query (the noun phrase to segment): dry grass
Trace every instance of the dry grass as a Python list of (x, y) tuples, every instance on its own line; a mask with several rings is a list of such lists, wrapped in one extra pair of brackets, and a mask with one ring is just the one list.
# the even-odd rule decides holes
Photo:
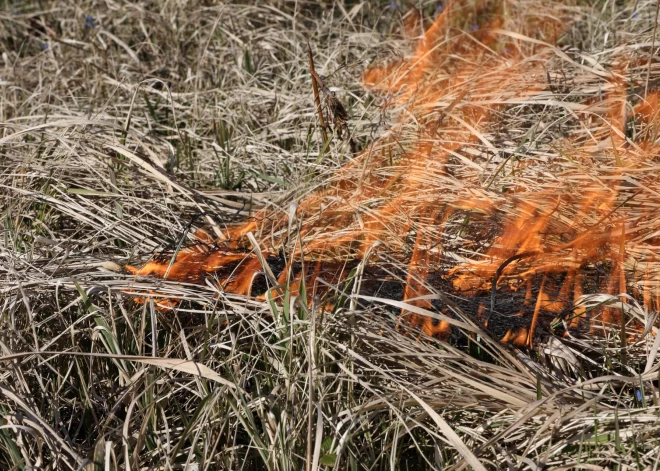
[[(0, 45), (4, 66), (0, 71), (0, 206), (2, 210), (1, 271), (0, 464), (1, 469), (280, 469), (657, 469), (659, 465), (658, 384), (660, 366), (655, 315), (643, 305), (644, 287), (633, 290), (628, 304), (606, 293), (579, 299), (587, 309), (608, 302), (651, 332), (622, 349), (619, 330), (599, 337), (560, 339), (548, 334), (535, 351), (506, 347), (482, 327), (461, 296), (427, 288), (442, 308), (359, 294), (359, 266), (322, 301), (309, 289), (282, 288), (282, 298), (266, 302), (221, 291), (210, 275), (202, 284), (140, 278), (118, 273), (112, 264), (140, 264), (158, 251), (179, 249), (194, 240), (191, 229), (204, 225), (218, 229), (268, 213), (274, 222), (259, 234), (259, 244), (275, 246), (293, 202), (311, 205), (324, 189), (355, 178), (365, 168), (338, 139), (324, 149), (317, 124), (306, 53), (309, 39), (318, 72), (351, 114), (350, 130), (359, 147), (386, 148), (391, 135), (400, 138), (389, 163), (372, 171), (381, 180), (396, 174), (429, 115), (438, 118), (438, 109), (422, 109), (409, 120), (399, 118), (420, 98), (364, 92), (359, 76), (370, 63), (411, 55), (412, 41), (398, 32), (403, 18), (395, 3), (272, 1), (249, 5), (196, 2), (7, 2), (0, 16)], [(531, 96), (494, 96), (484, 81), (474, 91), (476, 107), (492, 107), (495, 118), (474, 133), (457, 124), (471, 109), (457, 104), (444, 138), (457, 144), (450, 179), (426, 170), (409, 174), (448, 201), (464, 204), (477, 186), (497, 211), (487, 222), (502, 229), (527, 211), (517, 203), (524, 195), (591, 194), (603, 176), (616, 183), (615, 205), (644, 189), (636, 204), (622, 205), (631, 224), (628, 273), (643, 259), (648, 281), (655, 287), (655, 195), (654, 161), (658, 121), (625, 123), (630, 134), (608, 147), (593, 145), (612, 128), (597, 120), (610, 112), (607, 104), (588, 110), (597, 118), (584, 130), (582, 111), (608, 91), (607, 73), (623, 77), (631, 107), (644, 102), (647, 73), (650, 93), (659, 87), (657, 60), (649, 67), (656, 4), (648, 0), (572, 5), (533, 1), (507, 2), (507, 32), (523, 29), (527, 13), (571, 24), (552, 51), (521, 41), (522, 66), (547, 68), (550, 81), (523, 82), (514, 90), (536, 90)], [(487, 253), (476, 234), (464, 230), (465, 215), (453, 214), (443, 230), (444, 249), (452, 269), (477, 269)], [(371, 234), (389, 249), (374, 251), (373, 264), (415, 271), (402, 263), (412, 250), (400, 214)], [(323, 225), (311, 211), (301, 238), (284, 243), (287, 253), (330, 241), (346, 257), (360, 252), (335, 242), (356, 231), (357, 218), (338, 228)], [(419, 188), (401, 187), (371, 198), (367, 190), (351, 201), (368, 213), (395, 201), (410, 214), (427, 217)], [(453, 322), (456, 332), (449, 341), (420, 336), (414, 329), (396, 328), (400, 308)], [(175, 310), (159, 310), (155, 305), (163, 296), (182, 299)], [(555, 264), (562, 244), (555, 243), (549, 256), (534, 263)], [(620, 161), (636, 163), (633, 180), (618, 169)], [(575, 217), (579, 202), (566, 198), (563, 213)], [(437, 2), (422, 2), (425, 16), (438, 15)], [(598, 212), (583, 217), (588, 226), (600, 222)], [(439, 100), (445, 112), (457, 94)], [(571, 225), (561, 220), (550, 227), (560, 231)], [(589, 264), (596, 271), (611, 259)]]

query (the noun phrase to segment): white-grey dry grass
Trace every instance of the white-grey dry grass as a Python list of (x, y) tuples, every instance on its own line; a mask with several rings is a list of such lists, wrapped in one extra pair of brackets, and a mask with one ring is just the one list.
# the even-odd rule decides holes
[[(211, 280), (205, 285), (131, 279), (116, 273), (110, 263), (137, 263), (151, 253), (187, 242), (189, 225), (222, 224), (250, 216), (255, 208), (271, 206), (285, 218), (289, 201), (316, 185), (351, 156), (341, 145), (321, 153), (304, 51), (309, 38), (319, 71), (334, 85), (353, 116), (352, 132), (363, 144), (377, 136), (381, 114), (358, 84), (359, 72), (374, 58), (406, 52), (406, 41), (391, 39), (399, 14), (378, 3), (265, 2), (255, 5), (184, 2), (108, 2), (10, 3), (0, 15), (1, 76), (0, 196), (3, 225), (1, 250), (0, 466), (4, 469), (272, 469), (490, 469), (657, 469), (660, 453), (657, 380), (660, 363), (654, 334), (629, 347), (628, 356), (651, 360), (641, 369), (621, 375), (616, 338), (568, 343), (553, 338), (539, 351), (541, 362), (499, 344), (456, 307), (453, 311), (475, 342), (471, 351), (396, 328), (390, 300), (351, 299), (354, 309), (337, 308), (333, 313), (301, 298), (270, 304), (219, 292)], [(579, 47), (598, 64), (624, 47), (648, 55), (653, 2), (627, 2), (624, 8), (610, 1), (575, 11), (585, 16), (563, 41)], [(507, 109), (508, 134), (498, 146), (514, 146), (534, 123), (570, 107), (570, 96), (594, 87), (568, 81), (567, 100), (539, 117), (528, 102)], [(159, 311), (152, 301), (136, 305), (131, 298), (154, 291), (185, 300), (176, 311)], [(536, 173), (553, 154), (540, 134), (535, 134)], [(640, 320), (650, 323), (648, 313), (628, 307)], [(594, 297), (584, 303), (615, 302), (608, 298)]]

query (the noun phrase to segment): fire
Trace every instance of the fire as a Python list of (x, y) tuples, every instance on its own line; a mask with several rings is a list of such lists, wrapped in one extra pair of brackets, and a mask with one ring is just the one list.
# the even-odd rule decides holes
[[(280, 264), (278, 283), (284, 284), (294, 271), (293, 290), (304, 280), (309, 287), (319, 278), (338, 284), (370, 252), (380, 252), (407, 266), (403, 297), (410, 304), (435, 310), (431, 301), (422, 298), (438, 288), (481, 301), (476, 314), (504, 342), (532, 346), (535, 333), (550, 317), (563, 315), (572, 329), (585, 324), (588, 312), (571, 307), (586, 292), (627, 293), (642, 300), (647, 309), (660, 309), (660, 284), (658, 280), (658, 234), (655, 213), (660, 193), (656, 192), (660, 93), (654, 92), (632, 103), (630, 78), (640, 66), (622, 56), (608, 70), (576, 64), (552, 46), (571, 23), (556, 16), (555, 2), (527, 4), (489, 1), (476, 8), (469, 2), (452, 1), (418, 39), (411, 58), (363, 72), (364, 87), (390, 97), (390, 103), (403, 111), (394, 127), (338, 171), (323, 189), (302, 199), (295, 214), (301, 229), (294, 234), (290, 229), (294, 220), (263, 212), (247, 223), (229, 229), (218, 241), (202, 230), (197, 234), (201, 244), (181, 250), (173, 261), (170, 256), (152, 260), (140, 268), (126, 267), (132, 274), (199, 283), (211, 273), (224, 291), (251, 296), (263, 267), (258, 254), (271, 263)], [(548, 123), (533, 123), (515, 150), (504, 151), (495, 139), (504, 109), (515, 106), (563, 107), (577, 132), (552, 140), (538, 153), (529, 147), (548, 129)], [(577, 79), (594, 84), (598, 92), (568, 102), (554, 90), (545, 67), (558, 56), (576, 71)], [(403, 320), (420, 326), (429, 335), (446, 336), (450, 325), (403, 311)], [(425, 22), (415, 10), (404, 18), (404, 35), (417, 36)], [(502, 299), (519, 296), (515, 314), (505, 316), (499, 311), (511, 311), (511, 305), (501, 306)], [(610, 311), (600, 310), (599, 325), (620, 321)], [(285, 261), (277, 255), (284, 246), (295, 256)], [(255, 233), (257, 247), (246, 238)], [(630, 129), (642, 129), (631, 137)]]

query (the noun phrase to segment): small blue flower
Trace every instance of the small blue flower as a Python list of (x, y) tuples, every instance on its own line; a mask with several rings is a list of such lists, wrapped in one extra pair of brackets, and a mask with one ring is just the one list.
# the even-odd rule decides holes
[(638, 388), (636, 391), (636, 396), (638, 401), (642, 402), (642, 394), (640, 390)]
[(87, 15), (85, 18), (85, 26), (84, 24), (85, 29), (91, 29), (95, 27), (95, 20), (93, 16), (91, 15)]
[(394, 11), (395, 11), (399, 10), (399, 6), (393, 1), (389, 1), (391, 2), (388, 2), (387, 7)]
[(444, 11), (444, 6), (442, 4), (438, 4), (436, 9), (438, 13), (440, 13)]
[(48, 50), (49, 46), (48, 43), (45, 43), (43, 42), (39, 44), (40, 49), (43, 51)]
[(478, 30), (479, 29), (479, 25), (478, 24), (474, 24), (470, 26), (470, 30), (473, 31), (473, 32)]
[(503, 51), (503, 54), (507, 56), (510, 55), (511, 52), (509, 48), (507, 47), (505, 47)]
[(639, 12), (638, 14), (637, 12), (633, 14), (632, 17), (634, 19), (638, 19), (639, 17)]

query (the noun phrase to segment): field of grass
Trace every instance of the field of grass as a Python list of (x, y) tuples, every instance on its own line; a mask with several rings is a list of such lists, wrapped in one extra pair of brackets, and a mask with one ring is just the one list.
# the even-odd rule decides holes
[[(421, 470), (660, 469), (660, 336), (658, 331), (660, 238), (658, 174), (660, 155), (660, 34), (656, 34), (657, 2), (650, 0), (287, 1), (219, 2), (196, 0), (138, 1), (5, 1), (0, 17), (0, 470)], [(137, 276), (129, 270), (153, 260), (178, 273), (177, 255), (197, 252), (250, 255), (260, 267), (261, 296), (229, 288), (236, 275), (190, 267), (195, 277)], [(585, 280), (568, 301), (548, 301), (539, 325), (516, 348), (492, 327), (519, 312), (539, 313), (516, 283), (523, 279), (536, 300), (578, 276)], [(308, 46), (323, 82), (346, 109), (350, 135), (323, 142), (308, 63)], [(296, 279), (296, 269), (319, 260), (347, 265), (347, 277)], [(252, 231), (233, 245), (200, 243), (199, 228), (220, 237), (241, 226)], [(599, 328), (551, 330), (585, 313), (598, 313)], [(473, 302), (490, 307), (488, 329)], [(428, 331), (452, 324), (448, 335)]]

